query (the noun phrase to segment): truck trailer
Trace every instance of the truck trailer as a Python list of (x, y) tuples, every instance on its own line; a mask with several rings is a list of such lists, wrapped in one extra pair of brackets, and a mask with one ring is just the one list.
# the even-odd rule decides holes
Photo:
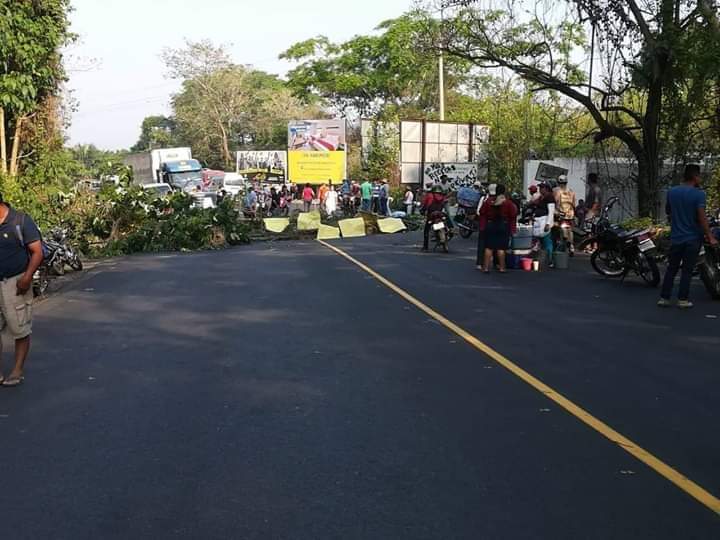
[(166, 183), (178, 190), (191, 191), (203, 184), (203, 170), (200, 162), (192, 158), (191, 148), (173, 148), (171, 149), (158, 149), (143, 153), (137, 153), (129, 155), (124, 159), (124, 163), (133, 169), (135, 183), (143, 185), (147, 184)]

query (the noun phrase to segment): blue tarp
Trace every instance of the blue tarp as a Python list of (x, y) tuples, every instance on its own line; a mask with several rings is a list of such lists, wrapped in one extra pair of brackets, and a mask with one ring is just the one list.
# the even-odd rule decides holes
[(479, 203), (481, 197), (481, 193), (477, 190), (473, 188), (463, 187), (458, 190), (457, 195), (458, 204), (462, 206), (469, 207), (476, 207)]

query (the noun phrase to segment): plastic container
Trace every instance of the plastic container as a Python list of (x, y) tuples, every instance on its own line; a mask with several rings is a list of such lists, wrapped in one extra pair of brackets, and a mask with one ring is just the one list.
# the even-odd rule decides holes
[(527, 271), (532, 271), (532, 266), (533, 260), (530, 258), (521, 258), (520, 261), (522, 270)]
[(519, 265), (520, 258), (518, 256), (511, 253), (506, 254), (506, 265), (508, 269), (517, 269)]
[(562, 251), (554, 252), (553, 257), (556, 270), (557, 269), (568, 269), (569, 265), (569, 256), (568, 252)]
[(512, 250), (527, 250), (532, 248), (532, 244), (533, 232), (531, 226), (518, 226), (516, 234), (512, 238)]

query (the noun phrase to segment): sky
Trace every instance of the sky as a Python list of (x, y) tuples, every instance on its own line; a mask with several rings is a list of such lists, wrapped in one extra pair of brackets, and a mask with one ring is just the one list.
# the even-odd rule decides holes
[(302, 2), (288, 0), (73, 0), (72, 31), (79, 35), (79, 41), (66, 51), (66, 63), (69, 73), (68, 89), (77, 106), (68, 135), (70, 144), (92, 144), (105, 149), (121, 149), (131, 147), (138, 140), (142, 118), (155, 114), (168, 114), (170, 97), (179, 87), (179, 83), (167, 79), (159, 55), (164, 47), (181, 47), (185, 38), (195, 40), (208, 38), (219, 44), (227, 44), (235, 62), (282, 75), (292, 66), (278, 59), (278, 55), (294, 43), (322, 34), (336, 41), (371, 32), (381, 21), (401, 15), (413, 6), (413, 0), (351, 0), (343, 2)]

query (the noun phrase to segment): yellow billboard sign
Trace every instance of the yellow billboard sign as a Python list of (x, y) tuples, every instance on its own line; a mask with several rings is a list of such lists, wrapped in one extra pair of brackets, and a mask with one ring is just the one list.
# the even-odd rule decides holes
[(315, 120), (291, 121), (288, 126), (288, 164), (290, 181), (296, 183), (306, 183), (317, 184), (331, 182), (339, 185), (346, 177), (346, 156), (347, 148), (345, 120), (341, 119), (333, 120)]
[(290, 181), (297, 183), (307, 183), (316, 184), (327, 183), (331, 180), (333, 184), (341, 184), (345, 177), (346, 152), (321, 152), (291, 151), (289, 154), (289, 161)]

